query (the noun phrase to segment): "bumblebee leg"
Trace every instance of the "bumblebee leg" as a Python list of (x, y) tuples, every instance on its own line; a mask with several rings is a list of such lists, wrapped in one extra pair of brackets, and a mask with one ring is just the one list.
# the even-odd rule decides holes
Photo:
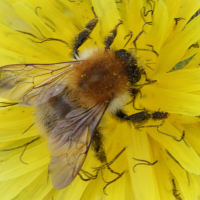
[(92, 6), (93, 15), (94, 13), (94, 18), (88, 22), (85, 26), (85, 27), (75, 38), (75, 45), (73, 49), (73, 54), (75, 58), (75, 55), (79, 56), (78, 48), (86, 41), (93, 30), (98, 22), (98, 18), (95, 12), (93, 7)]
[(139, 123), (143, 123), (149, 119), (151, 118), (151, 114), (146, 111), (139, 112), (132, 115), (128, 115), (124, 112), (121, 110), (117, 110), (117, 113), (116, 111), (115, 116), (122, 120), (123, 121), (130, 121), (134, 124)]
[(170, 115), (166, 112), (162, 112), (158, 111), (151, 113), (147, 112), (149, 111), (144, 111), (136, 113), (131, 115), (127, 115), (126, 113), (121, 110), (117, 110), (117, 112), (115, 114), (118, 118), (124, 121), (130, 121), (134, 124), (141, 124), (149, 120), (149, 119), (156, 120), (161, 120), (165, 119)]
[[(89, 181), (98, 177), (100, 171), (101, 173), (102, 179), (106, 184), (103, 189), (104, 194), (106, 194), (107, 196), (105, 189), (111, 184), (118, 180), (125, 172), (124, 170), (122, 173), (120, 173), (115, 171), (109, 166), (112, 165), (114, 163), (125, 150), (125, 148), (123, 148), (109, 163), (107, 160), (106, 154), (104, 148), (103, 141), (103, 137), (100, 131), (97, 129), (94, 133), (92, 139), (91, 146), (93, 149), (96, 155), (97, 159), (103, 164), (99, 167), (94, 168), (95, 174), (92, 174), (82, 169), (80, 171), (78, 174), (83, 181)], [(115, 178), (110, 181), (106, 181), (103, 174), (104, 170), (108, 169), (110, 172), (116, 175), (116, 178)], [(83, 175), (86, 177), (85, 179), (83, 176)]]
[[(188, 145), (184, 139), (185, 137), (185, 132), (184, 130), (180, 139), (177, 139), (177, 137), (160, 131), (159, 128), (160, 127), (164, 124), (164, 119), (168, 118), (169, 114), (168, 112), (162, 112), (158, 111), (150, 113), (148, 111), (144, 111), (137, 113), (136, 113), (132, 115), (126, 115), (122, 110), (118, 110), (114, 115), (123, 121), (129, 121), (133, 123), (136, 129), (151, 127), (157, 128), (157, 131), (162, 134), (170, 137), (176, 141), (179, 142), (181, 142), (183, 139), (186, 144), (188, 147)], [(150, 119), (155, 120), (163, 120), (161, 124), (157, 125), (153, 125), (141, 126), (142, 123), (144, 123)]]
[(92, 138), (91, 145), (91, 146), (95, 153), (96, 158), (102, 163), (106, 163), (107, 162), (107, 158), (105, 152), (103, 142), (104, 138), (100, 131), (97, 129), (94, 133)]
[(105, 45), (105, 49), (109, 49), (115, 38), (117, 34), (117, 29), (119, 25), (123, 23), (122, 20), (118, 20), (120, 21), (115, 27), (112, 31), (110, 31), (109, 35), (106, 37), (104, 42), (106, 46)]
[[(117, 172), (112, 169), (110, 165), (112, 165), (125, 150), (125, 148), (123, 148), (109, 163), (107, 160), (106, 154), (104, 148), (103, 141), (103, 137), (100, 131), (98, 129), (94, 132), (91, 144), (92, 147), (95, 152), (96, 155), (95, 155), (99, 161), (103, 163), (102, 164), (100, 167), (95, 168), (96, 174), (94, 177), (96, 178), (101, 171), (102, 179), (106, 184), (103, 189), (104, 194), (108, 195), (107, 194), (106, 191), (105, 191), (108, 186), (118, 180), (125, 172), (124, 170), (122, 173)], [(107, 181), (104, 179), (103, 172), (106, 168), (112, 173), (116, 175), (116, 176), (117, 177), (110, 181)]]

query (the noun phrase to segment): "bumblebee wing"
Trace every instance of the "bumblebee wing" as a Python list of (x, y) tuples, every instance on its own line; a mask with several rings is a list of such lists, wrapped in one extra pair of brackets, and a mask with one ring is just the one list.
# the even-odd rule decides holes
[(76, 109), (72, 111), (66, 115), (65, 119), (58, 123), (57, 125), (50, 134), (49, 140), (48, 147), (51, 152), (51, 160), (49, 165), (49, 169), (51, 176), (54, 188), (57, 189), (61, 189), (65, 187), (71, 183), (78, 173), (82, 166), (85, 160), (91, 141), (92, 136), (101, 118), (107, 107), (108, 106), (104, 104), (100, 104), (102, 105), (97, 105), (92, 108), (88, 110), (80, 109)]
[(52, 97), (58, 94), (66, 87), (67, 81), (66, 77), (70, 74), (69, 73), (73, 68), (73, 64), (81, 61), (73, 61), (75, 62), (70, 62), (50, 64), (23, 64), (9, 65), (0, 67), (0, 96), (14, 101), (18, 101), (24, 104), (33, 106), (41, 104), (45, 102)]

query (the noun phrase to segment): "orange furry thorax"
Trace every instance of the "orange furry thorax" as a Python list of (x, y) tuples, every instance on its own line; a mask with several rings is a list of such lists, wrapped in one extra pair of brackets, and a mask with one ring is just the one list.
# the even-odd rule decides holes
[(101, 49), (103, 50), (98, 50), (94, 51), (92, 55), (85, 60), (84, 60), (79, 63), (74, 65), (74, 68), (68, 78), (68, 84), (69, 96), (72, 101), (75, 101), (75, 103), (78, 106), (83, 108), (90, 107), (99, 103), (106, 103), (110, 102), (114, 98), (124, 94), (127, 90), (128, 81), (126, 63), (122, 59), (116, 58), (115, 53), (111, 50), (107, 50)]

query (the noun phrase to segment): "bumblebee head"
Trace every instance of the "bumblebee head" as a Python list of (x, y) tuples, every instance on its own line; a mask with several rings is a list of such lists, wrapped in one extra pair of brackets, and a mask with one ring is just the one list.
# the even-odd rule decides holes
[(128, 78), (128, 79), (132, 86), (133, 85), (138, 82), (141, 78), (141, 71), (138, 66), (137, 59), (129, 52), (124, 49), (122, 49), (115, 51), (116, 58), (117, 57), (122, 60), (126, 63), (125, 67), (127, 68)]

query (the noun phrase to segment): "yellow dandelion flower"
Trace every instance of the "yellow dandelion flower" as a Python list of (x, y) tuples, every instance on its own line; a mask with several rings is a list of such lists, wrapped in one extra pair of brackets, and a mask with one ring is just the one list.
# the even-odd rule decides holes
[[(88, 199), (169, 200), (182, 199), (193, 200), (200, 199), (200, 150), (199, 146), (200, 136), (200, 70), (199, 66), (200, 16), (191, 17), (200, 8), (200, 0), (108, 0), (104, 1), (92, 0), (44, 0), (40, 1), (28, 0), (0, 0), (0, 147), (0, 197), (4, 200), (22, 200), (26, 199), (41, 200), (63, 200), (67, 199), (80, 200)], [(105, 70), (98, 73), (99, 68), (87, 70), (87, 66), (97, 66), (96, 61)], [(92, 107), (96, 103), (95, 97), (99, 101), (103, 99), (105, 104)], [(105, 73), (106, 69), (113, 69), (109, 76)], [(70, 102), (63, 104), (67, 97), (71, 98)], [(95, 81), (99, 83), (98, 87), (93, 85)], [(91, 88), (90, 97), (86, 92)], [(90, 88), (86, 84), (91, 79)], [(98, 88), (101, 94), (97, 98)], [(74, 67), (78, 69), (73, 74)], [(69, 77), (76, 77), (76, 81)], [(116, 99), (114, 94), (119, 94)], [(128, 91), (124, 96), (124, 90)], [(66, 91), (66, 87), (71, 88)], [(66, 138), (69, 133), (70, 137)]]

